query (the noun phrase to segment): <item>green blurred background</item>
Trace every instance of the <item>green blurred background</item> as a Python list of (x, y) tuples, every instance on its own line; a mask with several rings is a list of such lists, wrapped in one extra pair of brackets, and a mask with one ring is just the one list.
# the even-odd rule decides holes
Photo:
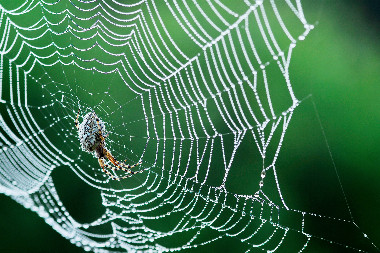
[[(341, 182), (350, 208), (355, 221), (364, 233), (368, 234), (373, 243), (380, 246), (380, 98), (380, 1), (346, 1), (340, 0), (332, 1), (314, 1), (308, 0), (303, 2), (307, 19), (318, 21), (316, 27), (304, 42), (298, 44), (291, 59), (290, 74), (292, 82), (296, 87), (296, 95), (301, 98), (313, 94), (298, 107), (287, 133), (281, 155), (287, 158), (279, 161), (278, 165), (290, 172), (281, 179), (290, 183), (281, 189), (294, 208), (307, 211), (309, 207), (319, 205), (321, 213), (334, 213), (332, 209), (337, 202), (345, 202), (339, 187), (338, 178)], [(82, 248), (78, 248), (62, 237), (34, 213), (26, 209), (4, 195), (0, 195), (1, 252), (83, 252)], [(93, 196), (94, 206), (101, 198), (77, 178), (71, 184), (81, 190), (82, 194), (73, 198), (62, 196), (63, 200), (69, 199), (73, 205), (81, 205), (82, 198)], [(335, 212), (341, 212), (341, 217), (347, 217), (347, 209), (344, 203)], [(320, 191), (308, 191), (309, 188), (318, 188)], [(56, 171), (53, 177), (60, 178), (56, 174), (64, 172)], [(333, 164), (334, 163), (339, 176), (337, 177)], [(197, 251), (207, 250), (200, 247)], [(325, 226), (321, 231), (329, 229)], [(333, 158), (333, 162), (330, 156), (329, 149)]]

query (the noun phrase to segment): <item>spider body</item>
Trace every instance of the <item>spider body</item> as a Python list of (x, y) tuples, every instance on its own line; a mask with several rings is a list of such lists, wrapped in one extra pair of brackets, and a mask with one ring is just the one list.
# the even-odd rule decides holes
[[(80, 115), (80, 110), (79, 110), (75, 121), (75, 125), (78, 131), (78, 135), (80, 143), (82, 150), (90, 153), (94, 153), (103, 171), (112, 179), (118, 180), (129, 177), (138, 173), (140, 173), (144, 170), (136, 171), (132, 171), (129, 169), (141, 164), (141, 162), (134, 165), (128, 165), (122, 162), (117, 161), (107, 149), (105, 145), (105, 138), (109, 137), (106, 133), (105, 125), (103, 121), (99, 119), (95, 112), (89, 112), (83, 117), (83, 121), (79, 124), (78, 120)], [(117, 170), (121, 170), (128, 173), (128, 175), (121, 177), (116, 177), (110, 173), (107, 169)], [(105, 159), (108, 159), (114, 166), (105, 163)]]
[(80, 143), (82, 150), (87, 152), (91, 152), (95, 151), (97, 158), (105, 157), (102, 145), (104, 146), (104, 141), (102, 142), (101, 136), (106, 136), (105, 131), (105, 126), (103, 122), (99, 118), (99, 128), (96, 120), (98, 116), (93, 112), (88, 112), (84, 117), (82, 122), (78, 128), (78, 132)]

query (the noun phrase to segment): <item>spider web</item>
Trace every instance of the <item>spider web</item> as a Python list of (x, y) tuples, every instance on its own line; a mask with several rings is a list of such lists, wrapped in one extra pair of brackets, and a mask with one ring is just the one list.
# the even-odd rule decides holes
[[(320, 245), (341, 251), (372, 251), (374, 246), (355, 224), (343, 191), (343, 212), (333, 216), (291, 207), (283, 193), (279, 178), (284, 171), (276, 165), (292, 115), (303, 105), (303, 98), (297, 97), (290, 80), (289, 67), (292, 53), (297, 44), (307, 36), (314, 27), (306, 21), (300, 0), (230, 1), (211, 0), (163, 1), (141, 0), (127, 3), (115, 0), (103, 1), (60, 0), (37, 1), (1, 2), (0, 107), (0, 134), (1, 144), (0, 191), (38, 214), (61, 235), (85, 250), (99, 252), (152, 251), (175, 251), (218, 245), (226, 241), (234, 251), (298, 252), (319, 249)], [(105, 144), (116, 158), (132, 164), (142, 161), (143, 173), (121, 181), (113, 181), (103, 172), (92, 155), (81, 151), (74, 122), (79, 107), (82, 116), (93, 109), (106, 125), (109, 136)], [(73, 216), (60, 197), (54, 171), (77, 178), (100, 194), (101, 200), (94, 209), (105, 211), (89, 222), (81, 222)]]

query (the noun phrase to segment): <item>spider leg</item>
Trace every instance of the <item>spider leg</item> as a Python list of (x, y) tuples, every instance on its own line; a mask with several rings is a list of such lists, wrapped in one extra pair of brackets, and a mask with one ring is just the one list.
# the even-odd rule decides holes
[(123, 167), (128, 168), (133, 168), (142, 164), (142, 162), (140, 161), (133, 165), (126, 164), (127, 160), (126, 158), (124, 161), (124, 162), (121, 163)]
[(79, 129), (79, 125), (78, 121), (80, 113), (80, 107), (79, 109), (76, 117), (75, 124), (76, 128)]
[(116, 180), (118, 180), (119, 182), (120, 178), (116, 177), (109, 172), (109, 171), (105, 169), (105, 165), (108, 169), (110, 167), (104, 163), (103, 158), (98, 158), (98, 160), (99, 164), (105, 174), (106, 173), (111, 179)]
[(132, 175), (143, 172), (145, 170), (136, 171), (132, 171), (129, 169), (137, 166), (141, 164), (141, 162), (136, 163), (138, 164), (132, 165), (126, 165), (125, 163), (121, 163), (115, 159), (109, 151), (107, 151), (106, 150), (105, 155), (109, 160), (110, 162), (116, 166), (117, 167), (110, 167), (111, 169), (116, 170), (121, 170)]
[[(117, 180), (121, 179), (125, 179), (130, 177), (134, 174), (130, 174), (120, 177), (115, 178), (117, 177), (113, 177)], [(119, 170), (117, 168), (107, 164), (105, 164), (105, 167), (108, 167), (106, 168), (111, 169), (115, 171), (115, 170)]]

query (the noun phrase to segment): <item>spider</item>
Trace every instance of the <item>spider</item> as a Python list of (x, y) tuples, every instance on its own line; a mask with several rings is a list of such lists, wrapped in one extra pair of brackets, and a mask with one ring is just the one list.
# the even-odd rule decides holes
[[(95, 152), (95, 155), (98, 159), (99, 164), (102, 169), (111, 179), (116, 180), (127, 178), (135, 174), (142, 172), (144, 170), (136, 171), (131, 171), (130, 169), (137, 166), (141, 164), (141, 161), (133, 165), (128, 165), (123, 162), (117, 161), (110, 152), (105, 146), (105, 138), (109, 137), (107, 133), (106, 135), (105, 124), (99, 118), (94, 111), (87, 113), (84, 117), (82, 123), (79, 124), (78, 121), (80, 114), (80, 108), (76, 116), (75, 125), (77, 129), (81, 146), (84, 151), (91, 153)], [(129, 173), (129, 175), (121, 177), (116, 177), (110, 173), (107, 169), (117, 170), (121, 170), (125, 172)], [(108, 164), (103, 160), (106, 158), (116, 167), (114, 167)]]

